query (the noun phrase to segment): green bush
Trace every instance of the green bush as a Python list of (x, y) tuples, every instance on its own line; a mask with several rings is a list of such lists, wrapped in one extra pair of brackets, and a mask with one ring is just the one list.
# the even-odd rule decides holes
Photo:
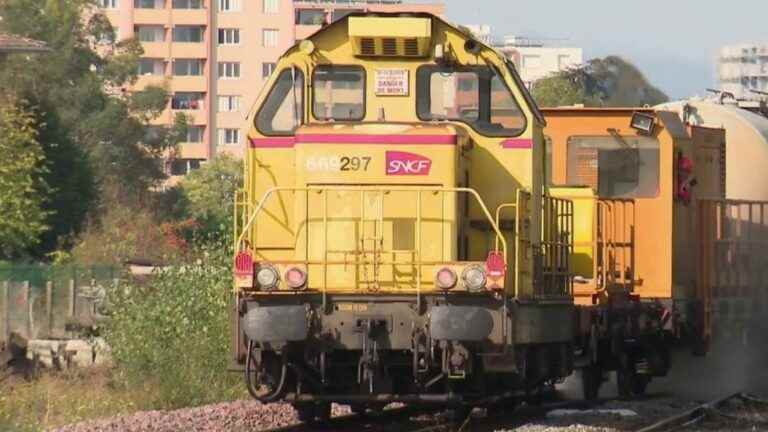
[(243, 394), (238, 374), (227, 373), (229, 331), (228, 314), (229, 294), (231, 290), (231, 270), (229, 248), (215, 245), (204, 247), (197, 251), (195, 262), (179, 263), (157, 272), (146, 284), (136, 283), (124, 285), (110, 296), (109, 307), (112, 318), (105, 335), (115, 360), (117, 381), (136, 387), (153, 381), (158, 393), (146, 396), (156, 399), (150, 404), (158, 408), (173, 408), (198, 405), (236, 398)]

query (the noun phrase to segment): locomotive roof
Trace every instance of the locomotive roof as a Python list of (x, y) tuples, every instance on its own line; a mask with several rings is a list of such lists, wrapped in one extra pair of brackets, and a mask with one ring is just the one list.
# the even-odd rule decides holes
[[(474, 37), (474, 35), (465, 27), (453, 24), (436, 15), (425, 12), (378, 12), (374, 13), (356, 12), (347, 15), (321, 28), (310, 35), (306, 39), (312, 40), (318, 35), (329, 29), (347, 22), (352, 17), (363, 17), (367, 16), (378, 17), (427, 18), (438, 21), (464, 35), (467, 39), (471, 39), (479, 45), (493, 52), (498, 56), (506, 61), (510, 66), (510, 72), (525, 101), (525, 103), (531, 111), (534, 117), (542, 126), (546, 126), (546, 120), (544, 115), (520, 77), (514, 64), (495, 48)], [(297, 41), (292, 47), (285, 51), (281, 58), (299, 49), (301, 41)]]

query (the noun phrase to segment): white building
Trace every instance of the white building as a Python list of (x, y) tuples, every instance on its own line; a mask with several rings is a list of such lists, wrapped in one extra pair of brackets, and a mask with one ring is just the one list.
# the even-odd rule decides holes
[(514, 62), (522, 79), (530, 89), (534, 82), (551, 74), (583, 64), (583, 49), (578, 47), (567, 47), (551, 42), (515, 36), (506, 36), (502, 43), (493, 45)]
[(492, 38), (491, 27), (488, 25), (466, 25), (465, 27), (470, 30), (475, 37), (479, 40), (486, 44), (491, 45), (493, 41)]
[(768, 92), (768, 44), (740, 44), (725, 46), (721, 48), (718, 60), (718, 74), (721, 90), (732, 93), (737, 99), (759, 99), (761, 95), (749, 91), (756, 90), (762, 92)]
[(492, 29), (489, 25), (482, 24), (464, 26), (471, 31), (477, 39), (499, 50), (512, 60), (526, 85), (530, 88), (534, 82), (549, 75), (583, 63), (583, 48), (563, 46), (564, 40), (544, 39), (536, 39), (518, 36), (505, 36), (502, 41), (494, 38)]

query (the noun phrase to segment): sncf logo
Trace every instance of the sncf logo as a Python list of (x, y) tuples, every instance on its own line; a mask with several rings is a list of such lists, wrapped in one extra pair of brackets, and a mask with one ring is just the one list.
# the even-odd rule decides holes
[(414, 153), (395, 151), (386, 151), (386, 175), (428, 175), (431, 167), (432, 161), (425, 157)]

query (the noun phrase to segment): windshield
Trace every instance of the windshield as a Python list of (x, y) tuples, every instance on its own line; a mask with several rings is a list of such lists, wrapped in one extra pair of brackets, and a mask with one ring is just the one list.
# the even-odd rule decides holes
[(480, 133), (491, 136), (517, 136), (525, 129), (526, 119), (512, 93), (502, 79), (489, 66), (455, 67), (435, 66), (422, 66), (417, 73), (417, 113), (421, 120), (455, 120), (467, 123)]

